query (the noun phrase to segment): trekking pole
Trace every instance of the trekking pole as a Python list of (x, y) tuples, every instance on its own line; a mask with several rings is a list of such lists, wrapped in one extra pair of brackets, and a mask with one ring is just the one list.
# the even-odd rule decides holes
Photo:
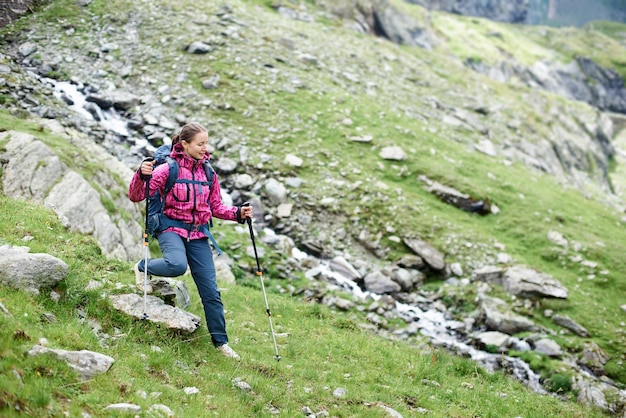
[(148, 319), (147, 308), (147, 295), (148, 273), (149, 243), (148, 221), (149, 221), (148, 207), (149, 203), (150, 183), (151, 176), (149, 176), (145, 183), (145, 198), (146, 202), (145, 227), (143, 237), (143, 245), (145, 249), (144, 262), (144, 289), (143, 304), (144, 308), (143, 311), (142, 320)]
[[(260, 280), (265, 303), (266, 313), (268, 317), (274, 346), (275, 350), (275, 358), (278, 362), (281, 358), (278, 351), (276, 340), (271, 317), (271, 313), (269, 307), (266, 293), (261, 269), (257, 252), (253, 230), (252, 225), (252, 218), (246, 218), (248, 225), (255, 256), (257, 266), (257, 270), (256, 274), (259, 276)], [(249, 206), (248, 201), (241, 206)]]

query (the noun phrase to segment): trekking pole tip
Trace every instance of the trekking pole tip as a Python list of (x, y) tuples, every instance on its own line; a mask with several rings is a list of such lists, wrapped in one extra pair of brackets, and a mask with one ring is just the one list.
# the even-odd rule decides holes
[(281, 356), (280, 355), (276, 355), (275, 357), (276, 361), (280, 361), (281, 360)]

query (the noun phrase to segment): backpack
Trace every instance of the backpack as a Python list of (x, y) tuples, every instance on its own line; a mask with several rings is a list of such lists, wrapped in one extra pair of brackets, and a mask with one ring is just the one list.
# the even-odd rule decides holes
[[(203, 166), (206, 175), (207, 181), (201, 181), (178, 179), (179, 167), (177, 162), (169, 156), (171, 149), (170, 145), (165, 144), (159, 147), (155, 152), (153, 158), (155, 162), (154, 167), (164, 163), (169, 164), (169, 173), (162, 196), (159, 190), (154, 194), (148, 197), (147, 210), (147, 232), (154, 237), (160, 232), (170, 227), (179, 227), (185, 229), (190, 230), (190, 226), (182, 221), (171, 219), (164, 214), (165, 198), (171, 190), (175, 183), (192, 183), (212, 187), (215, 172), (208, 159), (204, 161)], [(199, 229), (206, 234), (217, 251), (220, 256), (222, 252), (210, 231), (212, 224), (212, 219), (208, 224)]]

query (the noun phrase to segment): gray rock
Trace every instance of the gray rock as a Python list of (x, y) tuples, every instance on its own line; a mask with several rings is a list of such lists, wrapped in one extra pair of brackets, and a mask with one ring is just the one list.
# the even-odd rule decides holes
[(398, 293), (401, 289), (400, 285), (392, 280), (381, 272), (380, 269), (369, 274), (364, 277), (364, 284), (366, 289), (371, 292), (378, 294), (393, 293)]
[(338, 256), (331, 260), (329, 267), (331, 270), (351, 280), (356, 281), (361, 280), (362, 276), (344, 257)]
[(345, 398), (347, 395), (347, 390), (343, 388), (337, 388), (333, 390), (333, 396), (336, 398)]
[(50, 255), (41, 253), (33, 254), (29, 253), (30, 249), (27, 247), (13, 247), (6, 245), (0, 247), (0, 283), (35, 294), (39, 294), (40, 290), (44, 288), (51, 288), (66, 278), (69, 266), (61, 260)]
[[(437, 42), (435, 36), (423, 25), (414, 20), (411, 16), (404, 14), (387, 2), (374, 2), (372, 9), (372, 17), (366, 17), (366, 21), (377, 22), (378, 30), (387, 38), (393, 42), (403, 45), (416, 46), (426, 49), (432, 49)], [(374, 27), (368, 30), (375, 31)]]
[[(79, 147), (84, 153), (82, 157), (101, 169), (94, 173), (93, 177), (100, 187), (98, 191), (86, 180), (63, 164), (51, 149), (31, 135), (12, 131), (0, 133), (0, 140), (8, 138), (2, 158), (8, 160), (3, 169), (2, 181), (4, 193), (12, 197), (32, 200), (36, 203), (42, 203), (52, 208), (62, 222), (75, 231), (87, 234), (93, 234), (103, 251), (108, 257), (131, 261), (140, 258), (142, 254), (142, 247), (137, 244), (142, 234), (142, 228), (136, 219), (142, 219), (138, 207), (129, 200), (126, 195), (128, 184), (119, 185), (119, 177), (129, 182), (133, 171), (92, 141), (74, 131), (70, 131), (53, 121), (41, 121), (42, 125), (56, 133), (65, 137), (69, 144)], [(110, 214), (101, 202), (107, 199), (115, 204), (116, 212)], [(131, 215), (132, 219), (121, 214), (124, 213)]]
[(550, 339), (544, 338), (539, 340), (534, 343), (534, 350), (542, 354), (546, 355), (550, 357), (558, 357), (562, 355), (562, 350), (560, 346), (554, 341)]
[(554, 323), (567, 329), (582, 337), (586, 338), (590, 336), (587, 330), (572, 319), (566, 316), (558, 315), (558, 314), (551, 317)]
[(167, 328), (179, 330), (189, 333), (193, 333), (199, 326), (201, 322), (201, 318), (191, 313), (186, 312), (179, 308), (170, 306), (166, 304), (160, 299), (151, 295), (146, 296), (146, 306), (144, 311), (144, 301), (143, 297), (137, 294), (122, 294), (109, 296), (114, 308), (138, 319), (144, 319), (144, 313), (149, 321), (164, 324)]
[(591, 405), (598, 407), (605, 410), (608, 409), (608, 403), (604, 394), (601, 388), (597, 385), (587, 380), (584, 380), (581, 378), (575, 380), (574, 388), (578, 390), (577, 401), (582, 404)]
[(407, 155), (401, 147), (395, 146), (388, 147), (383, 147), (379, 153), (380, 157), (386, 160), (402, 161), (407, 159)]
[(513, 266), (505, 271), (502, 278), (502, 284), (505, 290), (511, 294), (518, 296), (529, 298), (544, 297), (566, 299), (569, 291), (559, 282), (551, 276), (526, 266)]
[(486, 296), (480, 296), (480, 307), (485, 317), (485, 323), (488, 329), (502, 332), (511, 335), (525, 331), (537, 331), (537, 326), (531, 320), (527, 318), (512, 312), (506, 303), (500, 299)]
[(219, 82), (220, 78), (219, 74), (214, 75), (208, 79), (204, 79), (202, 82), (202, 88), (210, 90), (217, 89), (219, 85)]
[(398, 266), (411, 269), (420, 269), (424, 267), (424, 260), (420, 256), (413, 254), (406, 254), (401, 257), (397, 262)]
[(497, 331), (489, 331), (478, 334), (475, 338), (480, 344), (481, 346), (485, 346), (487, 347), (491, 346), (497, 348), (497, 352), (506, 352), (511, 336), (504, 333)]
[(109, 94), (112, 102), (112, 106), (117, 110), (126, 111), (130, 110), (140, 104), (140, 98), (130, 93), (123, 91), (114, 91)]
[(89, 380), (97, 374), (107, 372), (115, 360), (109, 356), (95, 352), (86, 350), (76, 351), (72, 351), (49, 349), (40, 345), (35, 345), (28, 353), (29, 356), (33, 356), (50, 353), (55, 355), (58, 358), (66, 362), (73, 369), (77, 372), (82, 379)]
[(223, 157), (219, 159), (214, 165), (217, 172), (221, 174), (228, 175), (234, 173), (236, 170), (238, 165), (236, 161), (232, 159)]
[(287, 191), (284, 185), (280, 182), (275, 179), (271, 178), (266, 183), (264, 188), (270, 201), (274, 204), (277, 205), (281, 203), (284, 203), (287, 197)]
[(599, 346), (593, 341), (586, 341), (585, 346), (583, 350), (578, 359), (578, 363), (593, 370), (597, 374), (603, 374), (604, 366), (610, 359), (610, 356)]
[(505, 271), (505, 268), (498, 267), (494, 266), (484, 266), (474, 271), (473, 276), (473, 281), (480, 281), (493, 284), (502, 285), (502, 277)]
[(446, 265), (443, 254), (426, 242), (419, 239), (411, 238), (404, 238), (403, 241), (410, 249), (418, 255), (435, 271), (443, 271)]
[(126, 413), (136, 413), (141, 412), (142, 408), (138, 405), (133, 404), (129, 403), (118, 403), (114, 404), (111, 404), (103, 408), (107, 411), (112, 411)]
[(187, 46), (186, 51), (192, 54), (206, 54), (212, 51), (212, 47), (204, 42), (196, 41)]

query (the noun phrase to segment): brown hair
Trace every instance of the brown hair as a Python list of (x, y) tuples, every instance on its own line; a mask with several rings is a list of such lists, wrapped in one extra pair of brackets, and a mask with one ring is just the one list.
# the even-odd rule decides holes
[(189, 143), (195, 135), (201, 132), (206, 132), (206, 128), (201, 125), (197, 123), (188, 123), (182, 127), (178, 134), (174, 135), (172, 138), (172, 146), (182, 141)]

